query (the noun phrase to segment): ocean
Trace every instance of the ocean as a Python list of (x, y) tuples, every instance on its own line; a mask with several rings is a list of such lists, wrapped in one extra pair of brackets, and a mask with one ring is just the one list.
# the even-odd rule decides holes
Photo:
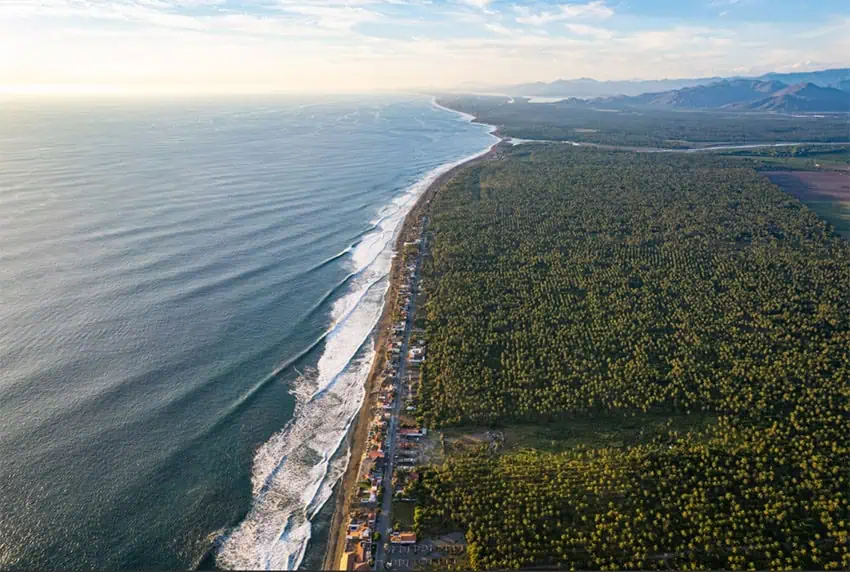
[(382, 308), (395, 235), (404, 216), (429, 181), (453, 163), (486, 150), (495, 140), (487, 128), (418, 96), (326, 97), (306, 99), (290, 97), (148, 100), (9, 100), (0, 104), (0, 568), (194, 568), (203, 562), (231, 568), (287, 568), (320, 561), (333, 490), (349, 458), (343, 439), (364, 398), (364, 382), (374, 353), (373, 331)]

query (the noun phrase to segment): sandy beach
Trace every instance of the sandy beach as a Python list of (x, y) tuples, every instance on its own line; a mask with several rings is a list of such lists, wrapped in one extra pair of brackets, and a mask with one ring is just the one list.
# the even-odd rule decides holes
[[(369, 429), (369, 420), (373, 417), (375, 409), (374, 393), (386, 360), (386, 345), (392, 323), (392, 318), (398, 306), (398, 291), (403, 278), (403, 271), (400, 257), (395, 257), (390, 272), (390, 283), (382, 315), (376, 331), (376, 353), (366, 384), (366, 397), (348, 436), (351, 453), (350, 462), (335, 494), (335, 507), (332, 519), (322, 569), (327, 570), (336, 570), (342, 555), (341, 551), (345, 545), (345, 529), (343, 524), (347, 522), (349, 507), (352, 500)], [(460, 171), (473, 165), (496, 158), (505, 142), (503, 139), (496, 143), (485, 153), (456, 166), (436, 178), (423, 193), (405, 218), (396, 240), (395, 251), (399, 252), (404, 243), (419, 237), (412, 235), (420, 227), (419, 222), (425, 214), (434, 195)]]

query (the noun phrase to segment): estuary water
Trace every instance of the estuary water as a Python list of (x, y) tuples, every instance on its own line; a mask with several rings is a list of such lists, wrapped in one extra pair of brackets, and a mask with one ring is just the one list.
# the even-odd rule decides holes
[(363, 399), (365, 377), (373, 355), (372, 334), (383, 304), (394, 237), (403, 218), (429, 180), (451, 164), (487, 149), (494, 141), (487, 127), (435, 106), (425, 97), (389, 96), (378, 98), (348, 97), (130, 101), (13, 100), (0, 103), (0, 568), (188, 568), (213, 560), (220, 567), (295, 569), (321, 545), (315, 527), (349, 458), (342, 440)]

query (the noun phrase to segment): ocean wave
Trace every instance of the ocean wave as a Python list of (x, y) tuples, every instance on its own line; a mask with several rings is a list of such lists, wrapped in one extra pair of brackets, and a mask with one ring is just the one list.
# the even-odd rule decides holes
[[(436, 97), (432, 97), (431, 102), (432, 106), (441, 110), (455, 114), (467, 121), (471, 123), (477, 121), (475, 116), (464, 112), (449, 108), (439, 104)], [(498, 127), (491, 124), (481, 123), (489, 127), (488, 133), (494, 137)]]
[(332, 304), (330, 327), (323, 338), (324, 346), (314, 372), (299, 377), (292, 389), (297, 401), (295, 414), (286, 426), (258, 449), (254, 458), (252, 481), (253, 497), (252, 507), (245, 519), (220, 542), (216, 561), (220, 567), (238, 569), (298, 569), (312, 535), (312, 520), (331, 497), (349, 462), (350, 450), (345, 444), (349, 430), (365, 398), (365, 383), (375, 355), (373, 333), (382, 313), (388, 286), (388, 276), (394, 254), (394, 243), (404, 218), (424, 191), (438, 177), (457, 165), (483, 154), (487, 149), (461, 160), (443, 165), (433, 170), (379, 212), (372, 224), (374, 228), (344, 254), (352, 272), (347, 279), (349, 290)]

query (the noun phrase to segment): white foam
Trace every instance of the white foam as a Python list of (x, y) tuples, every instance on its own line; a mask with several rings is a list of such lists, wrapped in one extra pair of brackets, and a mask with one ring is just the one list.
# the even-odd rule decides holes
[(456, 114), (460, 116), (464, 119), (470, 122), (475, 121), (475, 116), (470, 114), (453, 109), (443, 106), (437, 102), (437, 98), (433, 97), (431, 101), (433, 106), (442, 110)]
[[(431, 104), (437, 108), (458, 115), (470, 123), (476, 120), (476, 116), (443, 106), (438, 103), (436, 97), (432, 97)], [(494, 135), (498, 129), (498, 127), (494, 125), (485, 123), (480, 123), (489, 127), (488, 133), (492, 136), (498, 138)], [(486, 153), (486, 151), (479, 154), (471, 156), (450, 166), (449, 169), (456, 165)]]
[(423, 192), (439, 176), (455, 166), (488, 152), (484, 150), (461, 160), (437, 168), (382, 210), (375, 222), (377, 227), (353, 248), (348, 259), (354, 276), (347, 293), (334, 303), (331, 312), (332, 324), (315, 372), (299, 379), (293, 391), (298, 403), (293, 419), (256, 452), (252, 477), (254, 503), (246, 519), (221, 542), (217, 560), (218, 566), (237, 569), (297, 569), (303, 559), (311, 534), (311, 521), (332, 495), (333, 488), (345, 473), (351, 451), (340, 449), (365, 397), (365, 384), (375, 353), (371, 336), (380, 318), (388, 285), (387, 277), (392, 263), (394, 242), (403, 219)]

